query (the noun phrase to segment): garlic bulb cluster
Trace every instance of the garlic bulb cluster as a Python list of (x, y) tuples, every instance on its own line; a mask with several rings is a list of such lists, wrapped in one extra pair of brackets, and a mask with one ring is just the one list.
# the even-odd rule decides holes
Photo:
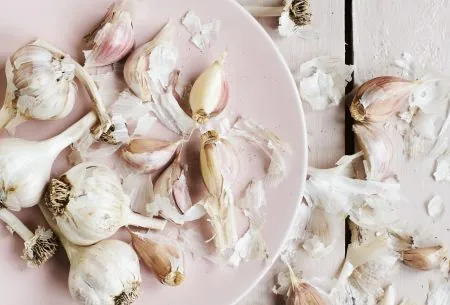
[(197, 79), (194, 84), (190, 93), (189, 100), (190, 108), (192, 114), (192, 118), (201, 124), (218, 115), (224, 110), (228, 103), (229, 99), (229, 85), (224, 70), (225, 59), (227, 54), (223, 52), (222, 56), (203, 72)]
[(115, 172), (104, 166), (91, 163), (81, 163), (68, 171), (59, 179), (52, 179), (46, 193), (43, 203), (53, 216), (62, 234), (71, 242), (78, 245), (91, 245), (107, 238), (116, 233), (120, 227), (129, 225), (162, 230), (165, 225), (165, 221), (143, 216), (132, 212), (130, 208), (128, 199), (125, 195), (120, 181)]
[(34, 234), (11, 212), (5, 208), (0, 207), (0, 218), (13, 232), (18, 234), (24, 241), (24, 248), (22, 257), (27, 263), (29, 267), (38, 267), (45, 263), (51, 258), (52, 258), (59, 248), (59, 244), (58, 240), (52, 231), (53, 230), (47, 230), (41, 227), (37, 228)]
[(141, 258), (144, 264), (153, 271), (156, 277), (164, 284), (171, 286), (178, 286), (183, 282), (185, 277), (184, 266), (184, 255), (179, 245), (169, 238), (163, 235), (159, 235), (151, 232), (144, 234), (130, 232), (133, 246)]
[(97, 67), (106, 66), (117, 62), (124, 58), (129, 53), (133, 47), (135, 42), (134, 30), (133, 28), (131, 15), (128, 11), (124, 10), (125, 1), (119, 4), (116, 3), (111, 6), (103, 19), (95, 29), (84, 38), (89, 49), (84, 51), (85, 57), (85, 67)]

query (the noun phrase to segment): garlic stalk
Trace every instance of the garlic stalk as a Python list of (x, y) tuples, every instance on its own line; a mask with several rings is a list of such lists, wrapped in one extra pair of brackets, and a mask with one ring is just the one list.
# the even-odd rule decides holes
[(184, 141), (184, 140), (173, 142), (164, 141), (148, 139), (134, 139), (123, 147), (121, 153), (123, 159), (135, 169), (141, 173), (152, 173), (162, 169), (168, 165), (175, 155)]
[(47, 230), (39, 226), (33, 234), (11, 211), (10, 211), (3, 207), (0, 207), (0, 219), (24, 240), (24, 248), (22, 257), (27, 263), (28, 267), (35, 267), (40, 266), (45, 263), (51, 258), (52, 258), (59, 248), (59, 244), (58, 240), (50, 228)]
[(58, 179), (52, 179), (48, 187), (43, 203), (52, 215), (62, 234), (71, 242), (77, 245), (91, 245), (110, 237), (118, 231), (120, 227), (129, 225), (160, 230), (164, 229), (165, 221), (144, 216), (131, 212), (128, 199), (125, 195), (120, 181), (115, 172), (105, 166), (92, 163), (81, 163), (68, 171)]
[(302, 26), (310, 24), (312, 15), (310, 9), (310, 5), (308, 0), (285, 0), (285, 6), (275, 7), (251, 6), (244, 6), (250, 14), (256, 17), (280, 17), (284, 11), (289, 13), (289, 18), (298, 26)]
[(159, 235), (151, 232), (144, 234), (130, 232), (133, 246), (145, 265), (152, 270), (157, 278), (164, 284), (171, 286), (178, 286), (183, 282), (185, 277), (184, 264), (184, 255), (179, 245), (169, 238), (163, 235)]
[(193, 119), (201, 124), (218, 115), (226, 108), (229, 100), (229, 85), (224, 70), (225, 59), (227, 54), (223, 53), (220, 58), (216, 61), (201, 74), (194, 83), (189, 96), (189, 102)]
[(441, 267), (441, 265), (448, 257), (447, 248), (440, 246), (433, 246), (435, 247), (419, 248), (413, 248), (405, 249), (400, 252), (400, 260), (406, 265), (412, 268), (419, 270), (429, 270)]
[(401, 110), (408, 102), (408, 98), (413, 91), (418, 86), (418, 82), (406, 80), (400, 77), (388, 76), (384, 76), (369, 80), (359, 87), (353, 100), (350, 106), (350, 112), (352, 116), (356, 121), (364, 123), (371, 122), (383, 122)]
[(103, 19), (97, 27), (90, 33), (84, 37), (86, 43), (89, 50), (84, 51), (85, 57), (85, 67), (100, 67), (109, 65), (117, 62), (124, 58), (131, 50), (134, 46), (135, 40), (131, 15), (128, 11), (124, 10), (124, 5), (126, 1), (119, 4), (117, 3), (111, 5)]

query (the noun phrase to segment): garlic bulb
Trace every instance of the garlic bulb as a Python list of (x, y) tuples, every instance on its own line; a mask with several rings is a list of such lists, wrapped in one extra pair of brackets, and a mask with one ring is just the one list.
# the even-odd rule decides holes
[(53, 230), (47, 230), (41, 227), (37, 228), (34, 234), (11, 212), (4, 207), (0, 207), (0, 219), (24, 240), (24, 248), (22, 257), (27, 263), (29, 267), (34, 267), (42, 265), (50, 259), (59, 250), (59, 244), (58, 240), (52, 231)]
[(256, 17), (280, 17), (283, 12), (288, 12), (290, 20), (294, 22), (298, 26), (302, 26), (310, 24), (312, 15), (310, 11), (310, 6), (309, 1), (305, 0), (285, 0), (285, 6), (275, 7), (248, 6), (244, 7), (249, 11), (249, 13)]
[(184, 255), (179, 245), (166, 236), (152, 233), (143, 234), (130, 232), (133, 246), (146, 266), (151, 269), (162, 283), (171, 286), (178, 286), (183, 282), (185, 277), (184, 266)]
[(229, 85), (224, 72), (224, 64), (227, 53), (223, 53), (221, 57), (216, 61), (199, 76), (195, 82), (190, 93), (189, 101), (192, 114), (192, 118), (201, 124), (218, 115), (224, 110), (228, 103), (229, 97)]
[(397, 77), (389, 76), (384, 76), (382, 77), (378, 77), (368, 81), (359, 87), (353, 100), (350, 106), (350, 112), (352, 116), (356, 121), (365, 123), (370, 122), (380, 122), (384, 121), (401, 110), (402, 107), (407, 104), (409, 96), (418, 85), (418, 83)]
[(422, 270), (429, 270), (439, 268), (444, 259), (447, 259), (448, 254), (447, 249), (441, 246), (433, 246), (435, 247), (419, 248), (411, 248), (400, 251), (401, 257), (401, 261), (405, 264), (415, 269)]
[(134, 32), (131, 15), (129, 12), (124, 10), (125, 1), (119, 4), (116, 3), (111, 5), (103, 19), (95, 29), (84, 38), (88, 46), (89, 50), (84, 51), (86, 60), (85, 61), (85, 67), (97, 67), (106, 66), (117, 62), (124, 58), (129, 53), (133, 47), (135, 42)]
[[(127, 60), (124, 67), (124, 77), (127, 84), (136, 96), (146, 102), (152, 101), (152, 94), (153, 86), (161, 85), (165, 86), (174, 65), (178, 56), (177, 51), (172, 44), (172, 38), (174, 30), (170, 20), (157, 35), (154, 39), (134, 50)], [(157, 61), (167, 61), (164, 65), (158, 66), (161, 64)], [(161, 81), (161, 84), (155, 84), (154, 81)], [(152, 71), (154, 70), (162, 70), (160, 71)]]
[(159, 170), (167, 166), (174, 157), (176, 153), (183, 141), (170, 142), (157, 140), (145, 139), (134, 139), (122, 148), (121, 154), (125, 161), (138, 171), (141, 173), (151, 173)]
[(110, 237), (118, 231), (120, 227), (130, 225), (161, 230), (165, 227), (165, 221), (143, 216), (132, 212), (129, 206), (129, 202), (123, 191), (121, 183), (115, 172), (104, 166), (91, 163), (81, 163), (68, 171), (58, 179), (52, 179), (49, 186), (43, 202), (54, 218), (62, 234), (71, 242), (78, 245), (90, 245)]
[(111, 124), (97, 87), (84, 68), (69, 56), (48, 43), (38, 40), (15, 52), (6, 63), (7, 89), (5, 101), (0, 114), (0, 128), (6, 127), (11, 130), (23, 121), (29, 119), (48, 120), (64, 118), (71, 112), (76, 98), (76, 84), (74, 79), (75, 75), (87, 90), (94, 103), (95, 108), (100, 120), (100, 125), (96, 131), (97, 137), (108, 130)]
[(0, 204), (12, 210), (18, 210), (36, 205), (42, 197), (45, 188), (50, 178), (50, 174), (52, 166), (56, 158), (66, 147), (80, 139), (86, 131), (94, 125), (97, 120), (95, 113), (91, 112), (85, 116), (76, 123), (60, 134), (52, 138), (41, 142), (30, 141), (14, 138), (6, 138), (0, 139)]

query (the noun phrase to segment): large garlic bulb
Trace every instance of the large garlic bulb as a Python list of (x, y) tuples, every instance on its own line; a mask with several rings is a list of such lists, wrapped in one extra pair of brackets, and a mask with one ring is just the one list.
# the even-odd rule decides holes
[(129, 225), (162, 230), (165, 225), (165, 221), (143, 216), (132, 212), (129, 205), (129, 199), (124, 193), (119, 177), (110, 169), (102, 165), (91, 163), (81, 163), (68, 171), (58, 179), (52, 179), (44, 199), (44, 204), (52, 214), (62, 234), (71, 242), (78, 245), (90, 245), (110, 237), (118, 231), (120, 227)]

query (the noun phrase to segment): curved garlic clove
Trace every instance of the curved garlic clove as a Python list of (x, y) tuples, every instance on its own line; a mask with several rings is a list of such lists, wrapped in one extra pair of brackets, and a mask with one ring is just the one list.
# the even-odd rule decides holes
[(382, 77), (378, 77), (368, 81), (359, 87), (353, 100), (350, 106), (350, 112), (353, 118), (359, 122), (377, 122), (384, 121), (399, 111), (408, 101), (409, 96), (418, 85), (419, 83), (392, 76), (384, 76)]
[(433, 246), (435, 247), (419, 248), (411, 248), (400, 251), (401, 256), (400, 260), (405, 264), (410, 267), (419, 270), (429, 270), (439, 268), (444, 259), (447, 259), (448, 254), (447, 249), (441, 246)]
[(229, 99), (229, 85), (224, 70), (224, 64), (227, 53), (223, 53), (220, 59), (216, 61), (198, 77), (193, 86), (190, 93), (189, 102), (192, 113), (192, 118), (201, 124), (218, 115), (224, 110), (228, 103)]
[(172, 142), (147, 139), (135, 139), (130, 141), (130, 143), (124, 146), (121, 152), (123, 159), (141, 173), (151, 173), (160, 170), (168, 165), (174, 157), (182, 142), (183, 141)]
[(353, 127), (356, 137), (357, 143), (364, 152), (366, 173), (367, 179), (372, 180), (381, 181), (391, 174), (394, 148), (393, 150), (393, 144), (388, 134), (378, 126), (374, 125), (369, 125), (355, 124)]
[(181, 247), (169, 238), (165, 236), (152, 233), (142, 234), (130, 232), (133, 246), (145, 265), (152, 270), (159, 280), (164, 284), (171, 286), (178, 286), (183, 282), (185, 277), (184, 264), (184, 255), (181, 249)]
[(155, 57), (161, 54), (169, 56), (166, 60), (170, 61), (163, 70), (167, 69), (167, 71), (163, 71), (161, 76), (165, 78), (166, 75), (168, 79), (160, 79), (163, 83), (160, 85), (166, 85), (164, 82), (167, 82), (175, 62), (176, 62), (177, 52), (172, 43), (172, 38), (174, 31), (173, 24), (169, 21), (156, 36), (155, 38), (134, 50), (127, 60), (124, 67), (124, 78), (127, 84), (136, 96), (146, 102), (150, 102), (152, 99), (152, 90), (153, 80), (160, 80), (152, 74), (152, 66), (160, 63), (154, 63)]
[(135, 42), (134, 30), (133, 28), (131, 14), (123, 9), (124, 3), (111, 5), (103, 19), (97, 27), (90, 33), (84, 37), (89, 50), (84, 51), (86, 59), (85, 62), (85, 67), (100, 67), (109, 65), (117, 62), (124, 58), (129, 53), (133, 47)]
[(78, 245), (90, 245), (110, 237), (118, 231), (120, 227), (129, 225), (162, 230), (165, 225), (165, 221), (143, 216), (132, 212), (129, 205), (128, 199), (125, 195), (120, 181), (115, 172), (104, 166), (91, 163), (81, 163), (68, 171), (59, 179), (52, 179), (44, 199), (43, 203), (52, 214), (62, 234), (71, 242)]

